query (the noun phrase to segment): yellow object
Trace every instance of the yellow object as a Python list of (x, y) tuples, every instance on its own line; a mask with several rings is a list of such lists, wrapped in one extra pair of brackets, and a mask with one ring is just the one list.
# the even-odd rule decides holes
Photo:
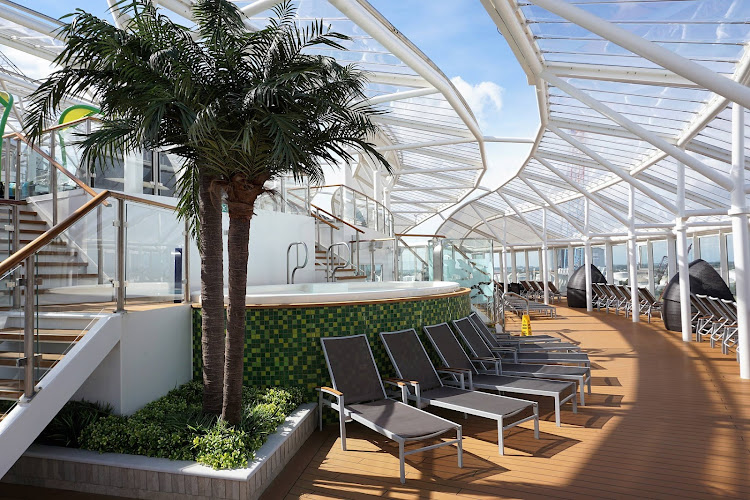
[(521, 335), (524, 336), (531, 336), (532, 334), (532, 330), (530, 320), (530, 318), (528, 314), (524, 314), (522, 318), (522, 330)]

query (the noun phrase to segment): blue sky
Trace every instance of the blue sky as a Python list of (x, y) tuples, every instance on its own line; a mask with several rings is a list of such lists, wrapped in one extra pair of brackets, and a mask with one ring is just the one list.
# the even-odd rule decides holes
[[(533, 137), (540, 125), (534, 88), (528, 85), (524, 74), (509, 47), (478, 0), (370, 0), (373, 6), (438, 65), (464, 95), (478, 119), (485, 135), (524, 137)], [(529, 145), (490, 144), (487, 149), (490, 167), (482, 183), (486, 187), (495, 188), (516, 171), (528, 152)], [(58, 17), (78, 7), (98, 15), (109, 17), (106, 0), (15, 0), (20, 3), (54, 17)]]

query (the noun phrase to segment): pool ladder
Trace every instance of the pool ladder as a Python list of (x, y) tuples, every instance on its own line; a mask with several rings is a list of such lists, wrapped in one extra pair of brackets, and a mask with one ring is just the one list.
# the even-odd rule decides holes
[[(290, 244), (287, 249), (287, 268), (286, 272), (287, 278), (287, 284), (293, 284), (296, 271), (303, 268), (307, 266), (309, 256), (309, 252), (306, 243), (302, 241), (298, 241)], [(290, 266), (289, 255), (293, 247), (296, 249), (296, 266), (292, 269), (291, 276), (289, 270)], [(299, 260), (300, 255), (299, 248), (301, 245), (304, 249), (304, 262), (300, 265)]]
[[(337, 270), (346, 269), (351, 267), (352, 254), (351, 247), (347, 242), (339, 242), (333, 244), (327, 248), (326, 255), (326, 281), (335, 281), (335, 277)], [(346, 248), (348, 256), (344, 264), (342, 265), (334, 265), (334, 259), (338, 257), (340, 259), (337, 254), (333, 253), (333, 249), (338, 246)]]

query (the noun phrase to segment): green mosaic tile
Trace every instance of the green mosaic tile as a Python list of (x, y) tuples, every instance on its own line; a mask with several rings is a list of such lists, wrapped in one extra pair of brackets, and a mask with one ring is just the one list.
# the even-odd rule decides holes
[[(298, 385), (307, 388), (312, 398), (316, 387), (331, 383), (320, 345), (320, 337), (343, 336), (364, 333), (368, 336), (381, 375), (385, 377), (396, 375), (378, 336), (379, 332), (415, 328), (435, 363), (439, 359), (422, 332), (422, 326), (453, 320), (468, 315), (470, 311), (469, 295), (412, 301), (296, 308), (254, 308), (246, 310), (245, 359), (244, 383), (256, 386), (283, 386)], [(195, 308), (193, 316), (193, 375), (199, 381), (202, 377), (201, 342), (201, 311)]]

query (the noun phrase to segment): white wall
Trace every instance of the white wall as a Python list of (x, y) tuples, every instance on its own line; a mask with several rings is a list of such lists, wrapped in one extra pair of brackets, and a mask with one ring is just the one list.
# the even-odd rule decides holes
[(162, 396), (172, 389), (192, 379), (192, 332), (191, 309), (189, 305), (176, 305), (147, 311), (133, 311), (123, 314), (120, 326), (122, 330), (119, 343), (75, 394), (73, 399), (107, 402), (112, 405), (118, 414), (131, 414), (150, 402)]

